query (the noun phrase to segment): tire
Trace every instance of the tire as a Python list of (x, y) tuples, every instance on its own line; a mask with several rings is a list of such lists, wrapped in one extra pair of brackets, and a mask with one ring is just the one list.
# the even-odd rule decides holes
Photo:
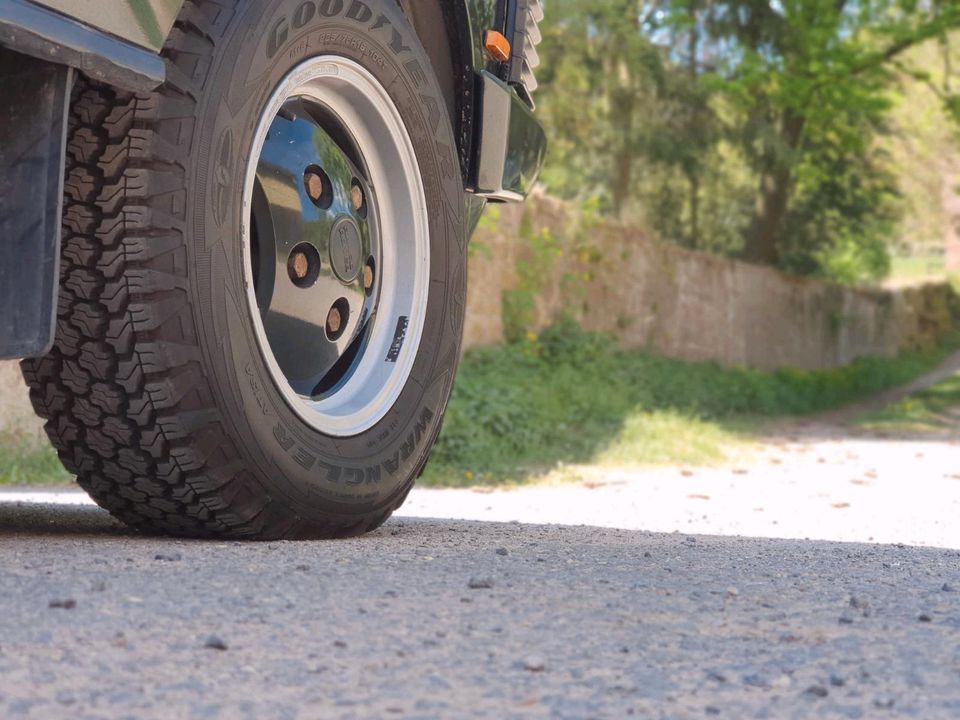
[[(426, 462), (441, 425), (460, 355), (466, 276), (464, 198), (452, 131), (428, 57), (395, 0), (331, 1), (187, 0), (163, 51), (168, 81), (154, 93), (133, 95), (80, 79), (73, 96), (67, 161), (60, 292), (56, 342), (49, 355), (21, 363), (34, 406), (64, 464), (95, 501), (125, 523), (143, 530), (192, 537), (274, 538), (354, 536), (378, 527), (401, 505)], [(258, 183), (262, 160), (254, 151), (259, 131), (272, 121), (266, 111), (279, 88), (304, 67), (318, 67), (321, 57), (383, 88), (382, 114), (402, 120), (402, 132), (392, 126), (390, 139), (410, 149), (416, 159), (402, 168), (416, 184), (376, 188), (376, 212), (393, 203), (392, 220), (419, 222), (425, 238), (412, 250), (378, 225), (385, 266), (377, 298), (413, 283), (388, 278), (388, 257), (425, 256), (409, 299), (417, 337), (381, 304), (367, 316), (352, 366), (338, 359), (336, 387), (325, 395), (297, 395), (278, 373), (274, 340), (265, 336), (255, 270), (256, 216), (243, 208), (249, 185)], [(352, 425), (323, 414), (342, 388), (357, 386), (356, 407), (363, 409), (364, 386), (352, 381), (387, 327), (407, 375), (389, 375), (394, 394)], [(373, 173), (386, 142), (352, 149)], [(419, 198), (425, 215), (410, 207), (407, 197)]]

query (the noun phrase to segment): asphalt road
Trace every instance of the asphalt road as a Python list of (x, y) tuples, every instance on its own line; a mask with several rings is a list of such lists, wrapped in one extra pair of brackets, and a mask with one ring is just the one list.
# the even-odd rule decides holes
[(252, 544), (178, 541), (131, 536), (88, 504), (43, 505), (0, 496), (0, 718), (452, 718), (456, 717), (657, 718), (727, 717), (954, 718), (960, 716), (960, 551), (912, 546), (651, 533), (605, 528), (417, 518), (396, 519), (371, 536), (351, 541)]

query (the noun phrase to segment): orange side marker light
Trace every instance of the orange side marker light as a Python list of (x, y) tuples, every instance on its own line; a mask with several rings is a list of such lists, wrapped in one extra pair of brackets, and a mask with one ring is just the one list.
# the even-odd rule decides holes
[(503, 63), (508, 61), (511, 56), (511, 45), (508, 39), (500, 32), (494, 30), (490, 30), (486, 32), (484, 39), (484, 45), (486, 50), (495, 61)]

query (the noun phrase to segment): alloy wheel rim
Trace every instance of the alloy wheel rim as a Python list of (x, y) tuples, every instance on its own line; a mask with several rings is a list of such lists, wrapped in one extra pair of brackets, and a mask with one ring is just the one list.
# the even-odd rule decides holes
[(244, 184), (242, 243), (247, 301), (257, 341), (273, 380), (289, 406), (313, 429), (333, 436), (353, 436), (372, 428), (391, 410), (409, 380), (423, 328), (430, 271), (428, 219), (425, 196), (415, 152), (399, 112), (386, 90), (366, 69), (350, 59), (328, 55), (307, 59), (286, 75), (269, 100), (255, 134)]

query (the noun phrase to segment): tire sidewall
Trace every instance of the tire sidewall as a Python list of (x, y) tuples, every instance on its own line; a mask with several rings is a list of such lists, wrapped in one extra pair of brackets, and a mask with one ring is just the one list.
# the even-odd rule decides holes
[[(217, 47), (212, 68), (200, 96), (195, 161), (187, 176), (196, 183), (187, 214), (195, 312), (200, 342), (223, 421), (266, 492), (283, 498), (299, 516), (321, 520), (346, 514), (360, 514), (397, 504), (426, 460), (448, 400), (460, 352), (466, 275), (463, 193), (453, 137), (441, 92), (433, 77), (427, 56), (394, 0), (285, 0), (272, 3), (242, 3)], [(403, 119), (417, 158), (426, 196), (431, 252), (429, 294), (421, 340), (409, 379), (392, 409), (370, 431), (348, 438), (326, 436), (311, 429), (286, 403), (273, 380), (257, 343), (245, 287), (242, 236), (243, 229), (242, 187), (262, 109), (289, 71), (307, 58), (326, 54), (340, 55), (362, 64), (388, 91)], [(395, 318), (380, 319), (396, 325)]]

